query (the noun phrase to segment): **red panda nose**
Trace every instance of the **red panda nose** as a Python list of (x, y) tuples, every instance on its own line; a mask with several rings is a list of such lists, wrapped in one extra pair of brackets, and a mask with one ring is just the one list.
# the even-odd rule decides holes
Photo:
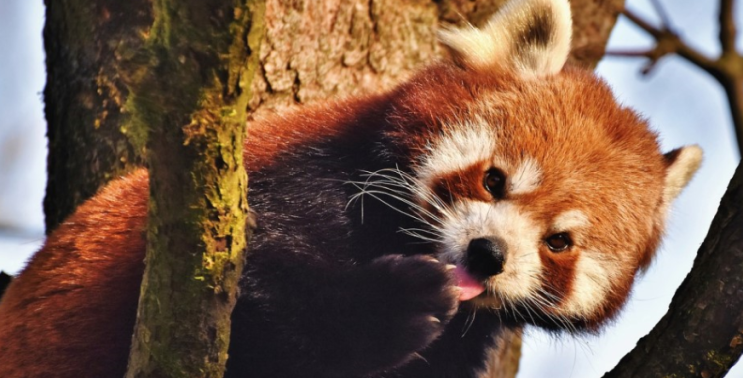
[(493, 276), (501, 273), (505, 262), (506, 250), (506, 244), (502, 239), (495, 237), (490, 237), (486, 238), (479, 238), (471, 240), (467, 249), (467, 267), (469, 272), (484, 278)]

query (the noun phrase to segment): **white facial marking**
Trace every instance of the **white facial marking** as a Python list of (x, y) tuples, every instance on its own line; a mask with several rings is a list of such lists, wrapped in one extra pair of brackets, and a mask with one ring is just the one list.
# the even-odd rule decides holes
[(422, 158), (416, 175), (423, 183), (430, 184), (435, 177), (463, 171), (475, 164), (483, 164), (484, 170), (491, 166), (503, 170), (509, 178), (508, 192), (514, 194), (524, 194), (535, 190), (542, 181), (542, 171), (537, 161), (530, 157), (526, 157), (516, 167), (513, 161), (496, 156), (496, 137), (491, 126), (482, 119), (472, 121), (465, 121), (449, 128), (438, 140), (427, 147), (427, 152)]
[(480, 237), (499, 237), (507, 244), (506, 260), (503, 273), (492, 277), (485, 283), (488, 290), (505, 299), (515, 301), (529, 297), (540, 288), (540, 279), (542, 267), (538, 251), (540, 239), (540, 231), (530, 216), (511, 203), (507, 202), (489, 203), (478, 201), (464, 201), (453, 204), (449, 213), (444, 214), (442, 229), (444, 250), (440, 257), (444, 261), (461, 265), (466, 258), (466, 251), (470, 241)]
[(588, 217), (582, 211), (578, 210), (568, 210), (558, 215), (554, 220), (553, 229), (561, 232), (573, 230), (579, 228), (584, 228), (590, 224)]
[(596, 310), (602, 303), (611, 289), (612, 276), (614, 269), (607, 265), (612, 263), (602, 259), (600, 254), (594, 251), (586, 250), (580, 255), (575, 268), (575, 280), (572, 286), (572, 291), (565, 302), (562, 307), (567, 314), (580, 317), (589, 317), (596, 314)]
[(513, 194), (523, 194), (528, 193), (536, 189), (539, 185), (542, 179), (542, 172), (537, 162), (531, 158), (525, 158), (510, 177), (509, 192)]
[(454, 126), (439, 139), (437, 143), (428, 146), (428, 152), (424, 158), (418, 171), (418, 177), (424, 182), (429, 182), (435, 176), (464, 170), (474, 164), (490, 160), (496, 143), (493, 131), (484, 121), (467, 121)]

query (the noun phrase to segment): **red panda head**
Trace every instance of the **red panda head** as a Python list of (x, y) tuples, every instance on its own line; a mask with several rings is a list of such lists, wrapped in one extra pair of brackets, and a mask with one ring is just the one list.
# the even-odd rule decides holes
[(594, 330), (616, 313), (625, 302), (637, 272), (648, 266), (658, 245), (668, 207), (699, 166), (702, 151), (694, 145), (662, 155), (655, 134), (635, 112), (619, 105), (606, 85), (592, 73), (566, 66), (572, 24), (567, 0), (515, 0), (506, 5), (483, 29), (448, 30), (441, 33), (442, 42), (452, 51), (453, 59), (430, 67), (394, 92), (388, 121), (396, 126), (387, 134), (409, 160), (413, 176), (401, 176), (398, 185), (411, 191), (412, 212), (425, 226), (410, 232), (435, 243), (441, 260), (459, 266), (466, 282), (474, 282), (485, 290), (467, 303), (481, 308), (502, 309), (546, 328)]

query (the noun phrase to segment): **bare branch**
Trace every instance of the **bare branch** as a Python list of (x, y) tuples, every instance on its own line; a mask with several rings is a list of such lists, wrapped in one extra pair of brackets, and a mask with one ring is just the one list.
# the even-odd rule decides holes
[(672, 28), (670, 18), (668, 14), (665, 9), (660, 2), (660, 0), (651, 0), (651, 3), (655, 10), (661, 20), (662, 25), (664, 29), (668, 30)]
[(622, 12), (630, 21), (653, 37), (657, 43), (653, 49), (640, 53), (630, 53), (610, 54), (615, 56), (644, 57), (650, 60), (647, 66), (643, 69), (643, 73), (649, 72), (663, 56), (670, 54), (676, 54), (713, 76), (725, 89), (728, 99), (739, 151), (743, 151), (743, 57), (735, 50), (736, 34), (736, 28), (733, 16), (734, 0), (720, 0), (720, 39), (722, 46), (722, 54), (714, 59), (706, 56), (688, 45), (669, 27), (670, 21), (660, 4), (658, 0), (651, 0), (660, 16), (664, 25), (657, 27), (630, 10), (626, 9)]
[(639, 16), (634, 12), (627, 8), (625, 8), (622, 13), (626, 17), (633, 23), (645, 31), (652, 36), (657, 39), (661, 37), (663, 33), (661, 29), (654, 26), (644, 19)]
[(623, 57), (647, 58), (648, 60), (647, 64), (643, 67), (641, 71), (643, 75), (646, 75), (653, 71), (660, 59), (669, 53), (668, 51), (664, 51), (657, 46), (648, 50), (630, 50), (620, 51), (622, 50), (607, 51), (606, 56)]
[(720, 3), (719, 19), (720, 25), (719, 37), (721, 44), (723, 55), (728, 54), (735, 54), (736, 31), (736, 27), (734, 19), (733, 5), (734, 1), (732, 0), (721, 0)]
[(649, 50), (612, 50), (606, 52), (606, 56), (619, 57), (642, 57), (652, 59), (655, 57), (655, 49), (651, 49)]
[(629, 20), (652, 36), (656, 41), (656, 47), (655, 47), (657, 59), (663, 56), (674, 53), (684, 58), (719, 79), (721, 72), (720, 68), (715, 61), (707, 57), (703, 54), (687, 45), (677, 34), (666, 26), (660, 28), (653, 25), (629, 9), (625, 9), (623, 13)]

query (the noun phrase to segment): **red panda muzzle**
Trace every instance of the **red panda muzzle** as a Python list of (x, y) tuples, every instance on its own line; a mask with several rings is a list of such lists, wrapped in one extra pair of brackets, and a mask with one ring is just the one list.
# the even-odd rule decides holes
[(467, 256), (467, 267), (468, 271), (479, 277), (486, 278), (502, 273), (506, 259), (507, 247), (506, 243), (502, 239), (495, 237), (474, 238), (469, 244), (466, 252)]

